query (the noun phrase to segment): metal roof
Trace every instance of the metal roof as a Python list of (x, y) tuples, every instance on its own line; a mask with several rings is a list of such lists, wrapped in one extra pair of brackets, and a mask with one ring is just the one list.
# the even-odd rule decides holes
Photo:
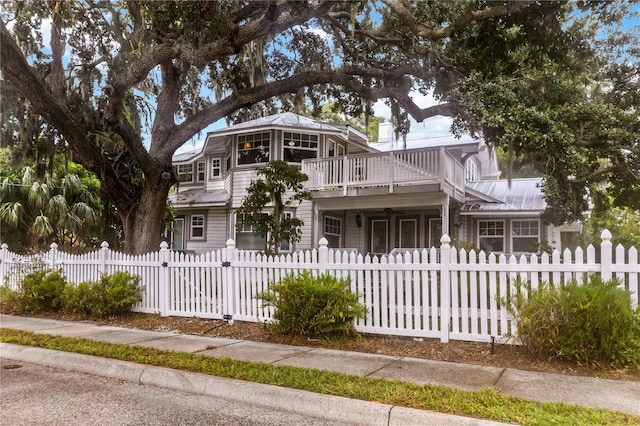
[[(546, 205), (540, 185), (542, 178), (528, 178), (526, 179), (511, 179), (489, 180), (467, 183), (467, 200), (461, 208), (461, 214), (472, 214), (476, 212), (541, 211), (545, 209)], [(478, 193), (476, 197), (472, 196), (474, 192)], [(492, 199), (496, 201), (489, 201)]]
[(316, 130), (326, 132), (342, 133), (340, 129), (330, 124), (320, 122), (289, 112), (285, 112), (240, 123), (234, 125), (220, 130), (209, 132), (208, 135), (215, 136), (231, 133), (236, 133), (242, 130), (257, 130), (261, 128), (271, 128), (275, 127), (305, 129)]
[(174, 163), (189, 162), (194, 160), (202, 155), (204, 146), (197, 147), (198, 148), (184, 152), (173, 154), (172, 160)]
[(453, 135), (446, 135), (416, 139), (407, 139), (406, 144), (402, 140), (398, 140), (381, 142), (370, 142), (369, 145), (379, 150), (384, 152), (401, 150), (406, 149), (428, 148), (443, 147), (461, 149), (466, 152), (478, 151), (479, 147), (484, 143), (482, 139), (476, 139), (469, 135), (464, 135), (460, 137)]
[(168, 195), (168, 202), (175, 207), (193, 207), (195, 208), (209, 206), (224, 206), (230, 201), (230, 194), (223, 190), (219, 190), (205, 191), (202, 187), (198, 187), (175, 191)]

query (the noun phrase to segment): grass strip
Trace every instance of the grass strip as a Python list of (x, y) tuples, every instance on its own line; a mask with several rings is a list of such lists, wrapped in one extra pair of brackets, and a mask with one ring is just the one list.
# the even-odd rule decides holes
[(319, 370), (234, 360), (227, 358), (216, 358), (195, 354), (160, 350), (144, 347), (93, 341), (87, 339), (55, 336), (5, 328), (0, 330), (0, 341), (4, 342), (133, 362), (222, 377), (298, 389), (317, 393), (340, 396), (450, 414), (528, 425), (595, 425), (640, 425), (640, 418), (630, 415), (609, 410), (585, 408), (562, 403), (539, 403), (502, 395), (496, 388), (490, 388), (478, 391), (462, 391), (439, 386), (414, 384), (393, 380), (369, 378)]

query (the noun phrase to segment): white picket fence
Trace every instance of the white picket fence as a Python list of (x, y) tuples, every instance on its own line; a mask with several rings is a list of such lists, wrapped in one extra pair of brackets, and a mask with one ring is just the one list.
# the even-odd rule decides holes
[(356, 329), (365, 333), (435, 338), (445, 342), (450, 340), (513, 342), (510, 336), (516, 335), (515, 325), (505, 307), (499, 304), (499, 299), (515, 291), (514, 280), (519, 277), (533, 288), (544, 282), (560, 285), (573, 279), (582, 281), (592, 274), (600, 274), (603, 279), (618, 278), (622, 286), (631, 291), (632, 305), (638, 307), (638, 284), (640, 272), (637, 248), (612, 247), (610, 232), (603, 231), (598, 262), (595, 248), (579, 249), (557, 253), (516, 257), (461, 250), (451, 247), (449, 236), (443, 236), (440, 248), (379, 257), (329, 249), (324, 238), (320, 240), (318, 249), (274, 257), (236, 249), (233, 240), (228, 240), (226, 248), (199, 255), (189, 255), (169, 250), (164, 242), (158, 252), (137, 256), (128, 255), (110, 250), (106, 242), (99, 251), (81, 255), (73, 255), (59, 251), (54, 243), (50, 251), (37, 256), (37, 260), (10, 252), (5, 244), (0, 251), (0, 275), (11, 288), (19, 286), (21, 276), (39, 265), (63, 271), (69, 282), (77, 283), (99, 279), (102, 274), (126, 271), (140, 276), (144, 289), (143, 300), (134, 307), (135, 311), (165, 315), (262, 322), (272, 320), (273, 309), (264, 307), (256, 296), (266, 290), (271, 283), (290, 273), (308, 270), (315, 274), (326, 273), (349, 280), (352, 290), (358, 293), (367, 310), (366, 318), (356, 321)]

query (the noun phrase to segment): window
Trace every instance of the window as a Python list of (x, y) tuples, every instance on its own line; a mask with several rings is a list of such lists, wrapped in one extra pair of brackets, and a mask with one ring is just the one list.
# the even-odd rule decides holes
[(342, 156), (344, 156), (346, 151), (344, 146), (334, 141), (327, 141), (326, 146), (327, 153), (326, 154), (327, 157)]
[(205, 215), (191, 215), (191, 220), (190, 239), (204, 239), (205, 235), (204, 231), (205, 221)]
[(504, 221), (484, 220), (478, 221), (479, 245), (480, 250), (492, 252), (504, 252)]
[[(291, 250), (291, 242), (286, 240), (282, 240), (284, 241), (281, 241), (279, 251), (284, 252), (292, 251)], [(290, 212), (285, 212), (283, 215), (283, 219), (287, 220), (291, 220), (293, 218), (293, 214)]]
[(418, 223), (417, 219), (413, 218), (402, 218), (398, 220), (399, 235), (398, 248), (417, 248), (418, 246), (417, 235), (418, 237)]
[(342, 219), (329, 216), (324, 216), (324, 236), (328, 242), (328, 246), (332, 248), (337, 248), (341, 247), (342, 221)]
[[(266, 246), (266, 237), (261, 237), (256, 234), (257, 225), (244, 225), (236, 228), (236, 246), (238, 249), (251, 250), (264, 250)], [(237, 223), (240, 223), (240, 219), (239, 221), (236, 217)]]
[(239, 135), (238, 138), (237, 152), (238, 156), (237, 161), (238, 165), (262, 163), (265, 163), (269, 161), (270, 145), (270, 132), (264, 132), (262, 133)]
[(371, 249), (371, 253), (376, 254), (385, 254), (389, 251), (388, 246), (388, 219), (373, 219), (371, 222), (371, 239), (370, 243)]
[(211, 161), (211, 178), (217, 178), (221, 176), (222, 167), (221, 164), (221, 158), (212, 158)]
[(429, 242), (428, 247), (441, 247), (441, 240), (443, 232), (442, 231), (442, 218), (429, 218), (429, 234), (428, 239), (429, 237)]
[(197, 165), (197, 182), (204, 182), (205, 180), (205, 162), (198, 162)]
[(184, 218), (176, 218), (173, 224), (173, 228), (171, 232), (171, 250), (184, 250), (184, 227), (185, 223)]
[(478, 166), (473, 160), (469, 159), (466, 161), (465, 168), (466, 181), (469, 182), (474, 182), (478, 181)]
[(178, 175), (179, 181), (180, 182), (193, 182), (193, 164), (179, 164), (181, 165), (177, 165), (176, 171)]
[(537, 252), (539, 243), (539, 220), (513, 220), (511, 223), (512, 245), (512, 252)]
[(287, 162), (299, 163), (304, 159), (317, 158), (318, 146), (318, 136), (314, 135), (285, 132), (283, 134), (283, 159)]

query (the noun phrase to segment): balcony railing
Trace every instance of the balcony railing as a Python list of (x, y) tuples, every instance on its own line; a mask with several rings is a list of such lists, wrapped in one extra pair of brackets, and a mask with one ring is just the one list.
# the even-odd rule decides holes
[(349, 188), (359, 188), (387, 186), (392, 194), (396, 185), (417, 185), (438, 183), (453, 190), (453, 194), (464, 194), (464, 166), (443, 148), (432, 148), (352, 155), (319, 159), (308, 159), (302, 161), (302, 170), (309, 178), (306, 186), (311, 190), (342, 190), (343, 195), (347, 195)]

